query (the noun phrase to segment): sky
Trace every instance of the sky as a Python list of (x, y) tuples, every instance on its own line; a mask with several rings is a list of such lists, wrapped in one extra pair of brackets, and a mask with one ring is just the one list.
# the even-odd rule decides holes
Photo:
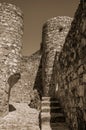
[(78, 6), (79, 2), (79, 0), (0, 0), (0, 2), (5, 2), (14, 4), (20, 7), (24, 14), (24, 28), (23, 45), (22, 54), (28, 56), (32, 54), (38, 50), (39, 50), (41, 41), (42, 39), (42, 28), (44, 23), (49, 19), (53, 17), (60, 16), (66, 16), (73, 17), (76, 10)]

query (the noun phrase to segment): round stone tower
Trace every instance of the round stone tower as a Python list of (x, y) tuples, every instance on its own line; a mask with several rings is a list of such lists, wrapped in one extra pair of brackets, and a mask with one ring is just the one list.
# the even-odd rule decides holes
[(9, 101), (10, 91), (11, 87), (15, 84), (20, 77), (19, 69), (20, 65), (21, 55), (22, 42), (23, 28), (23, 15), (20, 9), (14, 5), (10, 4), (2, 3), (0, 3), (0, 116), (3, 116), (7, 114), (9, 110)]
[(59, 56), (59, 52), (60, 53), (64, 43), (72, 21), (72, 18), (65, 16), (60, 16), (52, 18), (45, 23), (43, 27), (42, 42), (42, 48), (43, 52), (42, 61), (42, 71), (43, 83), (44, 95), (42, 96), (51, 96), (53, 97), (55, 93), (54, 94), (55, 90), (51, 85), (52, 79), (53, 69), (56, 52)]

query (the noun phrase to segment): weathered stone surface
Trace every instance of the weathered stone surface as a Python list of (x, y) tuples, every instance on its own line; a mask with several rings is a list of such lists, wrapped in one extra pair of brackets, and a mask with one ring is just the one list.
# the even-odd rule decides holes
[[(40, 102), (41, 96), (59, 97), (66, 116), (66, 120), (71, 130), (85, 130), (86, 128), (86, 70), (86, 14), (86, 1), (82, 0), (77, 11), (76, 12), (71, 28), (70, 27), (72, 18), (66, 17), (67, 16), (56, 17), (49, 20), (45, 23), (43, 27), (43, 31), (41, 49), (29, 57), (21, 56), (22, 41), (23, 29), (23, 22), (22, 13), (19, 8), (18, 8), (13, 5), (4, 3), (0, 5), (0, 46), (0, 130), (39, 130), (39, 111), (29, 108), (28, 104), (34, 108), (40, 109)], [(9, 108), (9, 98), (12, 103)], [(10, 91), (12, 86), (12, 90), (10, 94)], [(10, 111), (8, 115), (6, 114)]]
[[(1, 4), (0, 2), (0, 116), (3, 116), (7, 114), (9, 110), (8, 111), (9, 100), (10, 90), (12, 86), (16, 83), (20, 76), (19, 71), (20, 71), (19, 67), (20, 67), (21, 52), (22, 42), (23, 28), (23, 24), (22, 13), (20, 9), (15, 6), (11, 4), (7, 4), (5, 3)], [(13, 81), (12, 78), (15, 73), (17, 77), (18, 75), (18, 79), (15, 79)], [(13, 82), (14, 83), (10, 83), (10, 81), (10, 80), (12, 80)], [(15, 78), (15, 76), (13, 77)]]
[[(41, 55), (40, 51), (37, 51), (37, 52), (30, 56), (31, 57), (25, 56), (23, 56), (21, 62), (21, 68), (20, 66), (21, 72), (21, 77), (18, 82), (14, 85), (11, 91), (11, 93), (10, 100), (16, 102), (24, 102), (29, 104), (31, 100), (35, 100), (36, 97), (34, 96), (37, 96), (37, 92), (40, 99), (40, 95), (42, 94), (42, 84), (41, 69), (42, 71), (41, 66)], [(35, 93), (36, 91), (36, 95)], [(38, 106), (37, 104), (36, 106)]]
[(4, 117), (0, 119), (0, 130), (40, 130), (39, 127), (39, 113), (36, 109), (32, 109), (26, 104), (28, 103), (13, 103), (11, 102), (10, 106), (10, 110), (9, 114)]
[(83, 0), (79, 6), (75, 14), (75, 16), (71, 26), (71, 28), (68, 34), (61, 52), (58, 58), (58, 54), (56, 55), (55, 60), (53, 76), (53, 80), (55, 80), (58, 85), (58, 95), (63, 106), (67, 117), (67, 121), (69, 125), (72, 130), (85, 130), (86, 128), (86, 96), (85, 91), (86, 93), (86, 3), (82, 3), (84, 2)]
[(43, 27), (42, 42), (43, 53), (41, 54), (43, 54), (42, 57), (42, 74), (43, 82), (44, 96), (54, 96), (55, 94), (55, 88), (52, 86), (50, 86), (52, 78), (53, 70), (54, 61), (56, 53), (57, 52), (59, 54), (63, 46), (65, 39), (66, 36), (69, 30), (71, 24), (72, 18), (65, 16), (57, 16), (59, 17), (52, 18), (45, 23)]

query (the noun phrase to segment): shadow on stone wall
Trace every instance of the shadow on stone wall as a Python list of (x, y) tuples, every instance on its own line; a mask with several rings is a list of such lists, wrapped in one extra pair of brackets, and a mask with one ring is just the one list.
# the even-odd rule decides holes
[(9, 104), (9, 112), (16, 111), (16, 108), (11, 104)]
[(11, 87), (18, 82), (18, 81), (21, 77), (20, 73), (16, 73), (12, 75), (8, 78), (8, 83), (10, 87)]
[(56, 51), (55, 57), (54, 60), (53, 68), (51, 78), (50, 84), (49, 93), (51, 97), (59, 98), (58, 89), (59, 89), (58, 86), (59, 88), (59, 83), (57, 79), (58, 79), (58, 76), (57, 76), (59, 72), (58, 73), (57, 67), (59, 67), (58, 64), (59, 66), (58, 59), (60, 54), (61, 53)]
[[(71, 27), (65, 41), (63, 48), (59, 56), (58, 63), (59, 63), (59, 67), (57, 63), (56, 68), (57, 72), (58, 71), (57, 75), (58, 79), (57, 80), (59, 83), (59, 98), (61, 102), (61, 104), (64, 108), (64, 111), (66, 115), (66, 120), (71, 130), (86, 130), (86, 96), (85, 92), (86, 84), (86, 12), (86, 2), (85, 4), (84, 0), (82, 4), (81, 2), (75, 14), (74, 19), (71, 25)], [(84, 5), (83, 7), (83, 3)]]
[(56, 87), (55, 72), (56, 74), (55, 70), (55, 66), (57, 54), (57, 51), (55, 55), (54, 62), (52, 72), (51, 79), (50, 83), (49, 92), (50, 97), (55, 97)]
[(42, 79), (42, 57), (40, 61), (40, 62), (37, 73), (35, 80), (33, 89), (36, 89), (38, 92), (41, 99), (42, 94), (43, 96), (43, 92)]
[(40, 109), (41, 107), (41, 98), (43, 94), (43, 90), (42, 81), (42, 57), (40, 61), (40, 62), (37, 73), (35, 80), (33, 89), (34, 93), (34, 97), (35, 98), (31, 99), (31, 101), (29, 105), (32, 109), (33, 108)]
[(8, 100), (10, 97), (10, 93), (11, 89), (18, 81), (21, 77), (21, 74), (20, 73), (16, 73), (12, 75), (8, 78), (9, 89)]

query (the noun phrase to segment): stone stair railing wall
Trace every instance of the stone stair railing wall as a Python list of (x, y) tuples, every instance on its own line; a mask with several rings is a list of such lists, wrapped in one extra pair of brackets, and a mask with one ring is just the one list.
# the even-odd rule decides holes
[(22, 44), (23, 26), (23, 20), (22, 15), (23, 17), (21, 10), (15, 6), (11, 4), (2, 3), (2, 5), (0, 2), (0, 117), (6, 115), (9, 111), (9, 102), (10, 90), (13, 85), (17, 82), (20, 77), (20, 70), (21, 52)]
[(86, 1), (84, 1), (82, 0), (75, 14), (74, 19), (72, 23), (71, 28), (68, 34), (66, 39), (62, 50), (58, 59), (58, 53), (55, 60), (54, 69), (53, 80), (55, 80), (57, 82), (58, 86), (58, 95), (62, 105), (66, 114), (66, 119), (69, 125), (72, 130), (85, 130), (86, 128)]

